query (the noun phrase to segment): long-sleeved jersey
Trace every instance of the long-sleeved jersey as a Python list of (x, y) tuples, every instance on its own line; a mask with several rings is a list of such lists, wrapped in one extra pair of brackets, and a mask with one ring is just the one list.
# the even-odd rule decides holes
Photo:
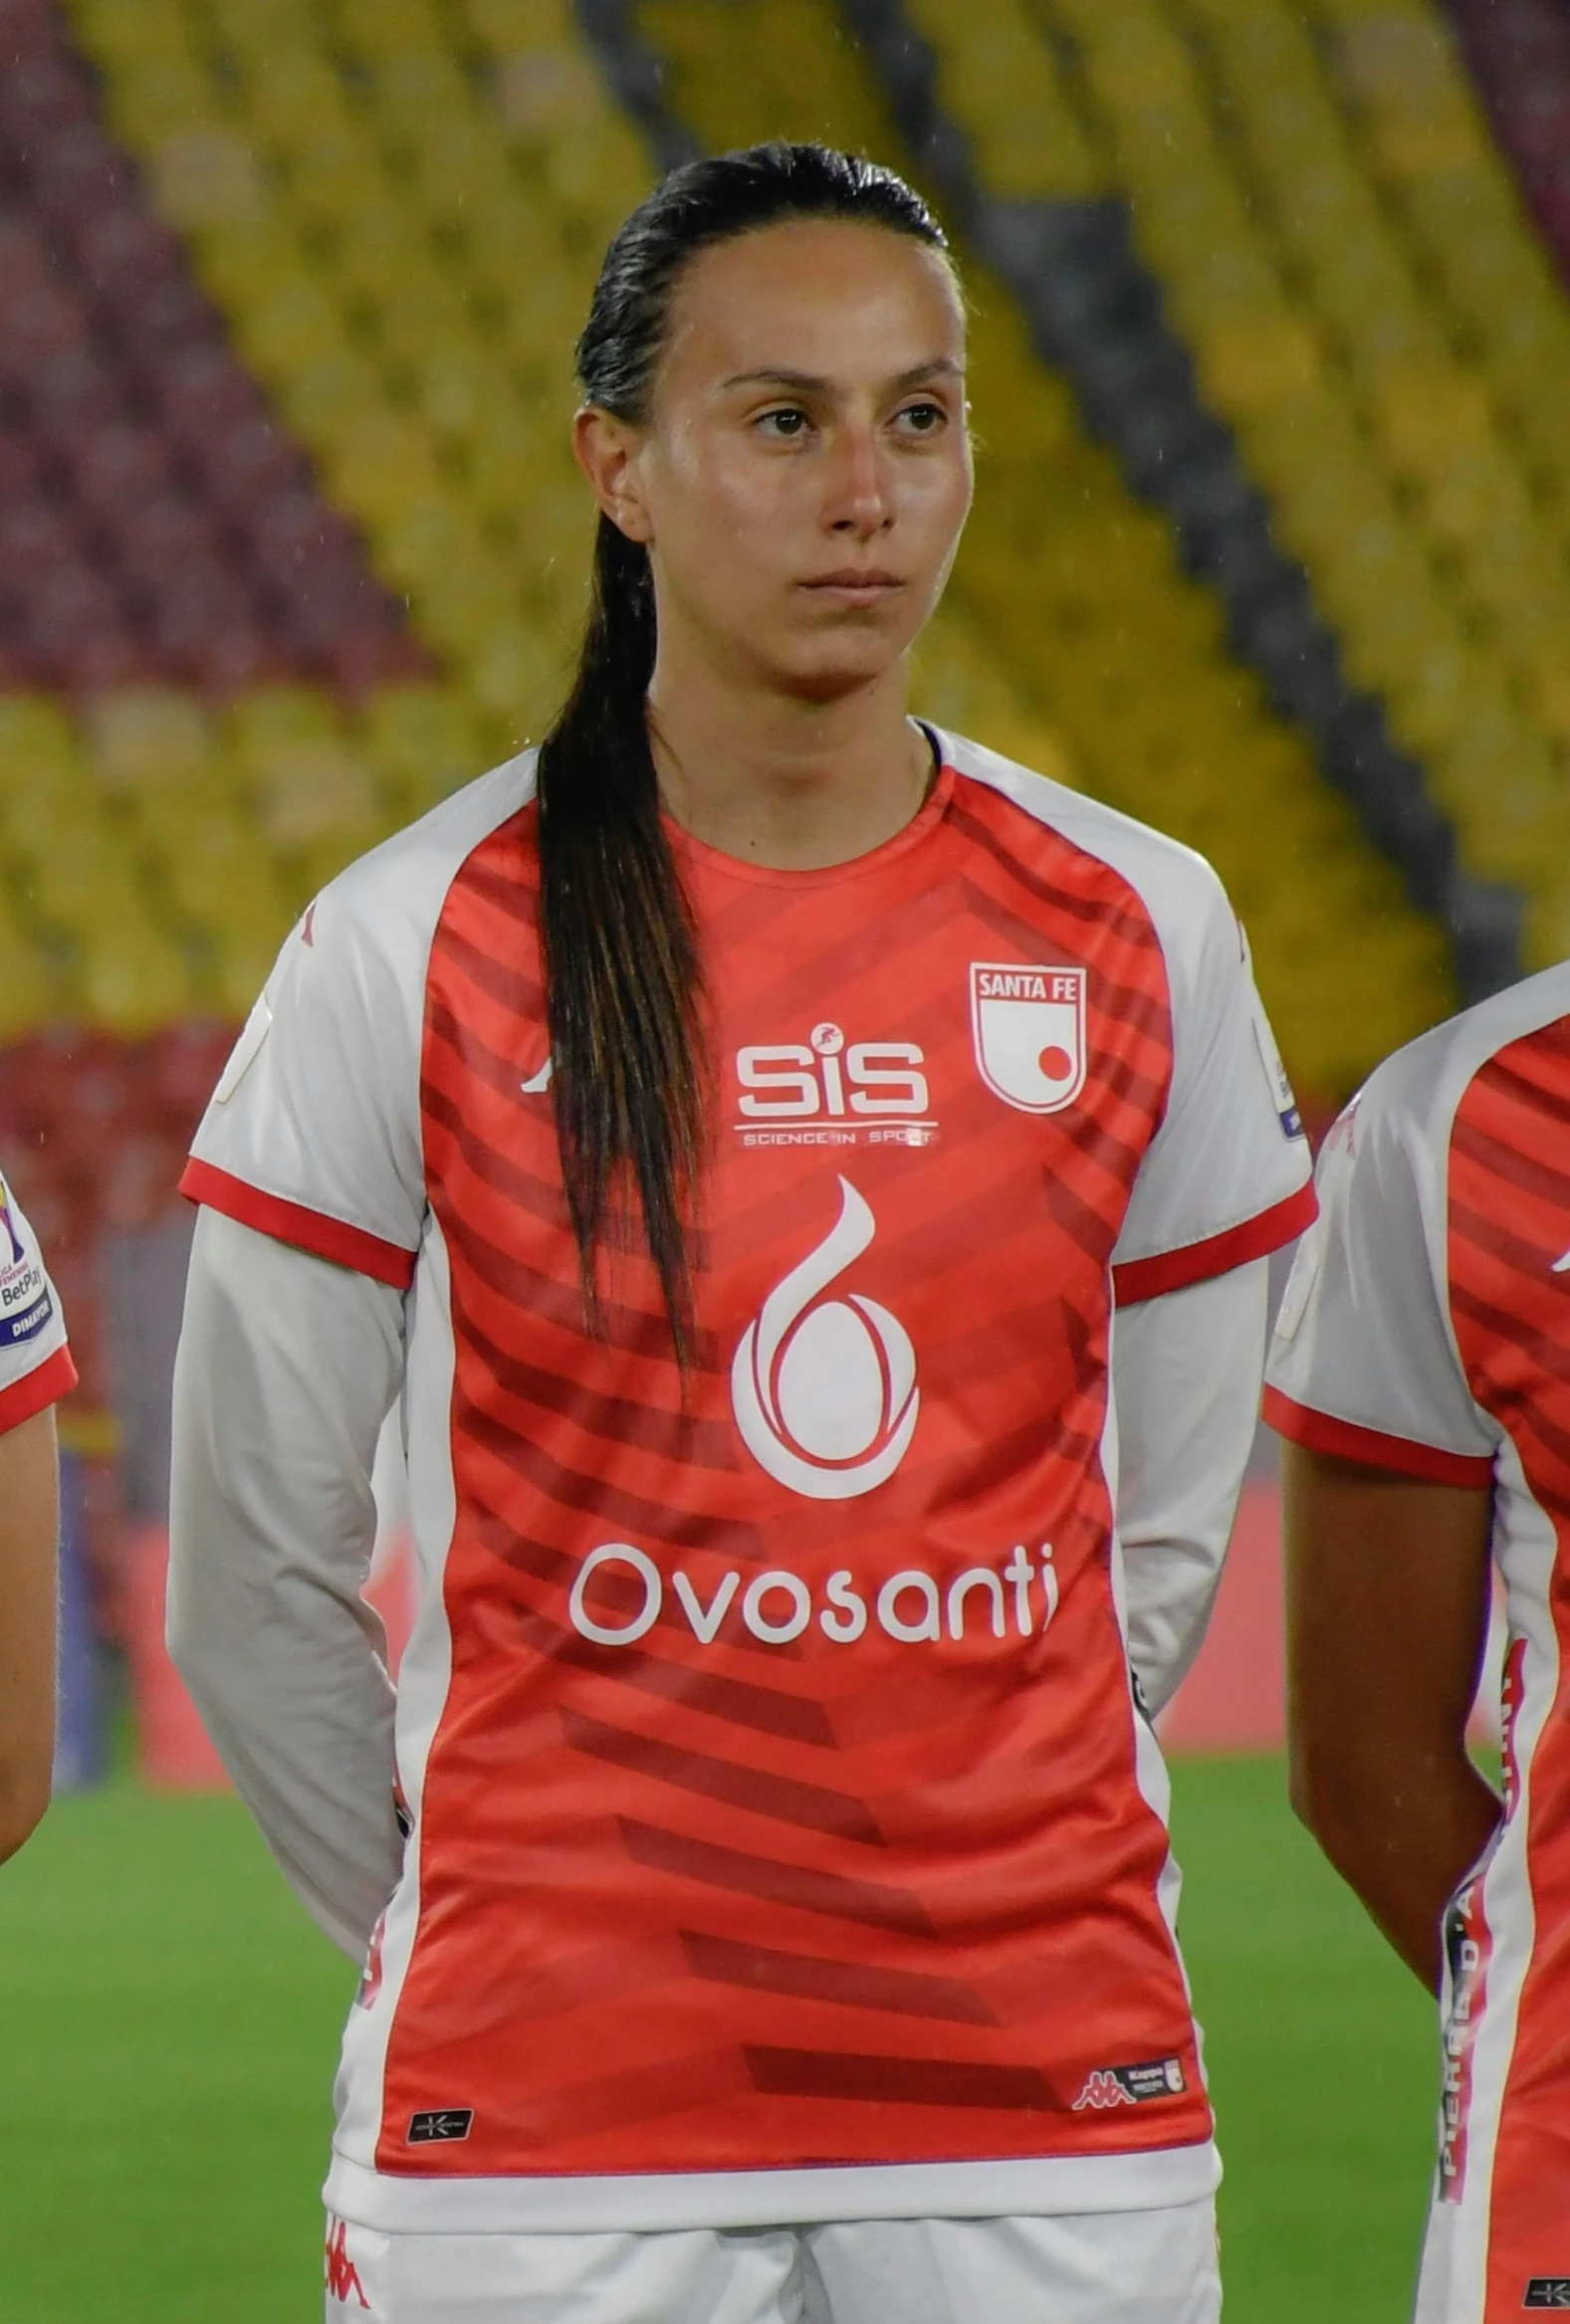
[(1564, 2077), (1570, 2009), (1570, 967), (1558, 966), (1486, 1001), (1410, 1045), (1381, 1067), (1330, 1134), (1318, 1168), (1323, 1215), (1301, 1249), (1280, 1310), (1264, 1409), (1281, 1432), (1310, 1448), (1443, 1484), (1493, 1489), (1493, 1557), (1506, 1587), (1504, 1690), (1506, 1817), (1485, 1858), (1457, 1893), (1447, 1922), (1446, 2066), (1436, 2198), (1419, 2307), (1423, 2324), (1476, 2324), (1558, 2304), (1570, 2274), (1570, 2090)]
[[(820, 873), (761, 871), (673, 834), (707, 963), (716, 1131), (697, 1250), (698, 1353), (684, 1390), (649, 1263), (633, 1248), (606, 1257), (601, 1337), (587, 1331), (550, 1104), (529, 761), (500, 768), (333, 884), (294, 935), (198, 1134), (186, 1188), (233, 1219), (407, 1294), (400, 1374), (422, 1599), (397, 1690), (397, 1773), (413, 1828), (345, 2042), (332, 2208), (381, 2227), (649, 2226), (882, 2214), (1113, 2209), (1187, 2201), (1215, 2183), (1210, 2115), (1175, 1930), (1164, 1772), (1128, 1670), (1110, 1386), (1114, 1311), (1236, 1269), (1295, 1234), (1313, 1209), (1305, 1152), (1230, 909), (1211, 871), (1183, 848), (966, 742), (955, 741), (918, 819), (871, 855)], [(176, 1533), (175, 1590), (205, 1552)]]

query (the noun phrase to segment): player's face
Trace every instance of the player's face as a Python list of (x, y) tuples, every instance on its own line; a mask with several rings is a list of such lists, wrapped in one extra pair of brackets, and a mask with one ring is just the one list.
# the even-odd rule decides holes
[(888, 230), (839, 221), (800, 221), (768, 228), (703, 253), (677, 288), (651, 424), (629, 449), (626, 472), (633, 526), (651, 547), (663, 653), (695, 649), (714, 671), (827, 700), (881, 676), (910, 646), (941, 596), (970, 504), (972, 473), (964, 393), (964, 315), (950, 270), (932, 249)]

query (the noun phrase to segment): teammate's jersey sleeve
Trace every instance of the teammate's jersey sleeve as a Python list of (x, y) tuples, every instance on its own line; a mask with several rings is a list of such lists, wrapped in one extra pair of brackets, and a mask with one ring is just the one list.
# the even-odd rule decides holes
[(325, 890), (288, 940), (219, 1082), (195, 1141), (181, 1191), (255, 1229), (403, 1289), (411, 1282), (425, 1212), (418, 1099), (422, 956), (405, 961), (396, 913), (377, 926), (375, 888), (363, 864)]
[(1221, 885), (1207, 871), (1200, 909), (1167, 945), (1172, 1014), (1172, 1071), (1165, 1118), (1141, 1165), (1114, 1255), (1114, 1278), (1119, 1305), (1142, 1301), (1221, 1273), (1277, 1248), (1303, 1230), (1315, 1213), (1311, 1165), (1299, 1115), (1254, 985), (1246, 946)]
[(0, 1177), (0, 1433), (8, 1432), (59, 1400), (77, 1384), (77, 1373), (67, 1345), (64, 1317), (33, 1231), (9, 1185)]
[(1321, 1215), (1300, 1248), (1280, 1309), (1267, 1371), (1264, 1415), (1280, 1433), (1313, 1449), (1440, 1482), (1484, 1486), (1490, 1479), (1498, 1432), (1471, 1397), (1450, 1326), (1443, 1275), (1445, 1139), (1435, 1138), (1407, 1091), (1421, 1062), (1409, 1050), (1382, 1069), (1334, 1127), (1321, 1154), (1318, 1176)]

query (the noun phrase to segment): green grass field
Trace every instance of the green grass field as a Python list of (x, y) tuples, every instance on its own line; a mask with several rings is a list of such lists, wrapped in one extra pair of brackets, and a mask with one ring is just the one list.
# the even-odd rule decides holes
[[(0, 2324), (313, 2324), (322, 2315), (319, 2187), (325, 2165), (332, 2066), (353, 1975), (303, 1918), (232, 1800), (152, 1798), (119, 1782), (96, 1796), (63, 1800), (0, 1885)], [(1276, 1762), (1181, 1762), (1176, 1772), (1178, 1840), (1189, 1873), (1183, 1914), (1229, 2165), (1223, 2218), (1230, 2324), (1404, 2324), (1428, 2180), (1436, 2067), (1430, 2008), (1288, 1818)]]

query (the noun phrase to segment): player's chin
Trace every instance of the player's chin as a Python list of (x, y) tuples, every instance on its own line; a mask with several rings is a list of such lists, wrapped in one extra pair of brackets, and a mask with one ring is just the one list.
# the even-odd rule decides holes
[(888, 611), (858, 609), (846, 616), (818, 617), (776, 634), (776, 650), (781, 670), (796, 688), (830, 697), (879, 679), (906, 654), (919, 627), (902, 607), (897, 619)]

